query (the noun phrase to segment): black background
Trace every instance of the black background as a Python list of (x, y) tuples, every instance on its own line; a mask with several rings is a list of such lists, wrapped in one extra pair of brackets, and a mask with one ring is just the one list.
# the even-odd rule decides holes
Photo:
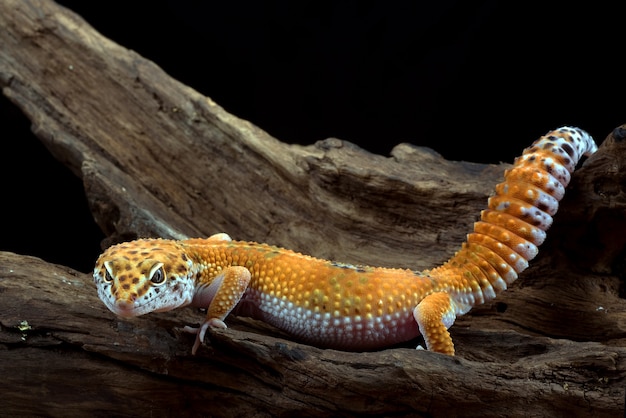
[[(369, 2), (207, 1), (164, 1), (140, 2), (66, 0), (59, 2), (82, 16), (102, 34), (152, 60), (172, 76), (208, 96), (230, 112), (257, 125), (284, 142), (307, 144), (332, 136), (351, 141), (372, 152), (388, 156), (392, 147), (402, 142), (431, 147), (448, 159), (490, 163), (513, 160), (532, 140), (551, 129), (569, 124), (585, 128), (600, 142), (615, 127), (625, 122), (622, 99), (624, 72), (624, 34), (620, 10), (585, 3), (521, 2), (519, 8), (505, 1)], [(0, 249), (30, 254), (88, 272), (99, 252), (102, 235), (90, 216), (80, 180), (50, 156), (29, 129), (30, 122), (3, 96), (0, 101), (2, 130), (0, 174), (3, 186)]]

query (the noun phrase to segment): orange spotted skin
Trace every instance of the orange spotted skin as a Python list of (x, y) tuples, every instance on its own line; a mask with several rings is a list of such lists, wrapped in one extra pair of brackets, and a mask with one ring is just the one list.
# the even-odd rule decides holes
[(577, 128), (562, 127), (541, 137), (517, 159), (513, 167), (505, 173), (505, 181), (496, 186), (496, 192), (461, 248), (447, 263), (428, 271), (418, 272), (409, 270), (350, 265), (319, 259), (274, 246), (249, 242), (232, 241), (226, 234), (217, 234), (209, 238), (182, 240), (145, 239), (119, 244), (108, 249), (99, 257), (94, 270), (94, 278), (100, 298), (110, 310), (122, 317), (135, 316), (155, 311), (165, 311), (184, 306), (207, 307), (207, 318), (199, 329), (189, 329), (198, 334), (192, 352), (196, 352), (208, 327), (226, 327), (224, 320), (231, 312), (257, 318), (284, 330), (300, 340), (318, 346), (349, 350), (372, 350), (408, 341), (421, 335), (428, 350), (454, 355), (454, 347), (448, 331), (457, 316), (464, 314), (474, 306), (491, 299), (513, 282), (535, 256), (555, 213), (578, 159), (596, 151), (596, 145), (587, 133)]

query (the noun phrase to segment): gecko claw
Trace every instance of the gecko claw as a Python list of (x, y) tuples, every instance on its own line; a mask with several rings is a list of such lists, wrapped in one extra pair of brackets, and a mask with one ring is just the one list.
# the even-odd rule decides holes
[(204, 340), (204, 338), (209, 327), (214, 328), (226, 329), (227, 325), (221, 320), (217, 318), (211, 318), (203, 323), (200, 327), (185, 326), (182, 330), (189, 333), (196, 334), (196, 339), (193, 346), (191, 351), (192, 355), (195, 355), (197, 350), (200, 346)]

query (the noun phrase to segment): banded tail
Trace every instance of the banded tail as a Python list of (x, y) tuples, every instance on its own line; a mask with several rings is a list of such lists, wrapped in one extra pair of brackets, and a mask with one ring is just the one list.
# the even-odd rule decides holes
[(449, 293), (456, 304), (456, 315), (466, 313), (471, 307), (492, 299), (514, 281), (536, 255), (546, 236), (546, 231), (551, 224), (570, 177), (581, 157), (590, 155), (598, 149), (594, 141), (586, 131), (572, 127), (561, 127), (542, 136), (523, 152), (522, 156), (516, 159), (513, 167), (505, 172), (505, 181), (496, 186), (496, 194), (488, 200), (488, 209), (481, 212), (481, 220), (475, 223), (473, 232), (469, 234), (461, 249), (445, 264), (430, 271), (430, 275), (445, 281), (453, 277), (455, 281)]

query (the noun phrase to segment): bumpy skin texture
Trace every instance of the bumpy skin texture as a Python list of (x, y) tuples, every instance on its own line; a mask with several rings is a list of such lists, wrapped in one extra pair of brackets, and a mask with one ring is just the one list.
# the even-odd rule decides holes
[(422, 334), (428, 350), (454, 355), (454, 347), (448, 331), (457, 316), (494, 297), (514, 281), (536, 255), (574, 169), (581, 156), (595, 152), (597, 146), (587, 133), (577, 128), (564, 127), (548, 133), (532, 144), (505, 174), (505, 181), (496, 186), (496, 192), (460, 250), (445, 264), (429, 271), (419, 272), (408, 270), (349, 265), (315, 258), (265, 244), (233, 241), (225, 234), (217, 234), (206, 239), (173, 240), (147, 239), (119, 244), (109, 248), (99, 257), (94, 270), (94, 278), (100, 298), (111, 311), (122, 317), (136, 316), (155, 311), (165, 311), (188, 305), (208, 308), (206, 319), (200, 328), (185, 328), (198, 334), (192, 352), (198, 350), (208, 327), (226, 327), (224, 320), (231, 311), (265, 321), (292, 334), (298, 339), (318, 346), (349, 350), (371, 350), (410, 340)]

